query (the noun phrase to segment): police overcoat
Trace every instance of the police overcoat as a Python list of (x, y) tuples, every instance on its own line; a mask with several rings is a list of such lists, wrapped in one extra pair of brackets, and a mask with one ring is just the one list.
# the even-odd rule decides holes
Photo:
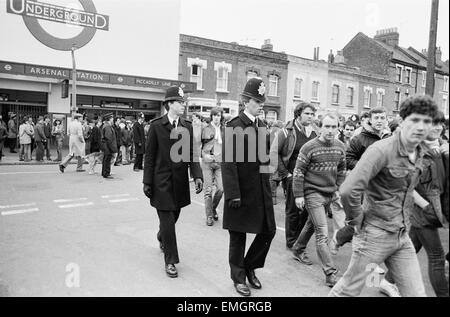
[[(244, 130), (250, 127), (248, 131), (254, 133), (254, 140), (258, 140), (256, 133), (256, 127), (248, 117), (242, 111), (239, 116), (228, 122), (225, 132), (225, 142), (223, 142), (222, 175), (225, 198), (223, 221), (223, 228), (234, 231), (252, 233), (263, 233), (272, 232), (276, 230), (273, 207), (271, 189), (269, 181), (270, 173), (261, 173), (260, 167), (263, 166), (267, 168), (268, 162), (261, 162), (257, 155), (258, 151), (258, 146), (249, 146), (253, 138), (245, 136), (243, 144), (244, 156), (244, 160), (238, 160), (239, 154), (236, 158), (236, 150), (237, 138), (230, 137), (230, 128), (240, 128)], [(228, 206), (229, 201), (240, 197), (241, 203), (240, 208), (232, 208)], [(267, 151), (269, 150), (270, 134), (266, 133), (267, 130), (259, 130), (259, 133), (265, 133)], [(232, 148), (233, 150), (232, 160), (229, 161), (227, 151)], [(256, 160), (249, 160), (249, 150), (253, 152)], [(258, 127), (262, 128), (266, 126), (258, 120)]]
[[(143, 183), (151, 186), (152, 193), (150, 201), (152, 206), (161, 211), (171, 211), (180, 209), (190, 204), (190, 191), (188, 169), (190, 169), (191, 175), (194, 179), (198, 178), (203, 179), (201, 168), (197, 158), (194, 162), (193, 147), (193, 129), (190, 121), (180, 117), (177, 130), (184, 130), (187, 134), (189, 146), (189, 157), (188, 161), (182, 160), (178, 162), (173, 161), (170, 155), (171, 148), (179, 139), (171, 139), (170, 135), (173, 128), (169, 122), (167, 114), (151, 121), (149, 132), (145, 148), (145, 157)], [(181, 138), (180, 134), (177, 138)]]
[[(133, 139), (135, 146), (135, 153), (138, 154), (144, 154), (145, 152), (145, 142), (146, 144), (145, 137), (145, 133), (143, 125), (141, 124), (137, 121), (133, 126)], [(140, 146), (138, 145), (141, 144)]]

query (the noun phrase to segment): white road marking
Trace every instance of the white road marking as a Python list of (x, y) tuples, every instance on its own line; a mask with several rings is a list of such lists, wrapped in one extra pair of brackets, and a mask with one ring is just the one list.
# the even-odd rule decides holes
[[(203, 203), (201, 203), (197, 201), (193, 200), (191, 200), (191, 202), (204, 207), (206, 205)], [(285, 232), (285, 228), (279, 227), (277, 225), (276, 229), (277, 227), (277, 231), (278, 230)]]
[(7, 209), (21, 207), (27, 207), (36, 205), (36, 203), (32, 202), (34, 203), (22, 204), (13, 205), (9, 205), (1, 206), (0, 204), (0, 209)]
[(86, 203), (71, 204), (65, 205), (60, 205), (57, 207), (65, 209), (67, 208), (70, 208), (81, 207), (94, 205), (94, 203), (92, 202), (88, 202)]
[(16, 210), (8, 211), (1, 212), (1, 215), (4, 216), (17, 214), (28, 213), (36, 211), (39, 211), (39, 208), (31, 208), (29, 209)]
[(0, 173), (0, 175), (8, 175), (25, 174), (54, 174), (59, 173), (61, 172), (51, 171), (39, 171), (35, 172), (10, 172)]
[(108, 198), (123, 197), (130, 196), (130, 194), (118, 194), (114, 195), (103, 195), (100, 197), (104, 198)]
[(130, 201), (137, 201), (140, 199), (136, 198), (125, 198), (123, 199), (117, 199), (109, 200), (110, 203), (127, 202)]
[(62, 203), (71, 202), (80, 201), (87, 200), (87, 198), (76, 198), (74, 199), (63, 199), (53, 200), (54, 203)]

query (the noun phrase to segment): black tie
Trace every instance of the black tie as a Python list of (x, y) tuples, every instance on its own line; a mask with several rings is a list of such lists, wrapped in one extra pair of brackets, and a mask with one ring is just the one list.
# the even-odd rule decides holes
[(175, 130), (176, 126), (176, 120), (174, 120), (172, 124), (172, 125)]

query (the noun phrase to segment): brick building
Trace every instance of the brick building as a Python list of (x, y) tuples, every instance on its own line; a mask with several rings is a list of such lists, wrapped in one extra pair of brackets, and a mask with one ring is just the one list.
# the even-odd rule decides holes
[[(425, 94), (425, 89), (427, 58), (426, 54), (424, 54), (411, 47), (407, 48), (399, 47), (399, 34), (395, 28), (378, 31), (373, 39), (360, 32), (343, 48), (343, 55), (348, 66), (358, 67), (363, 71), (379, 75), (383, 77), (387, 77), (389, 81), (389, 87), (384, 91), (383, 104), (388, 110), (389, 115), (396, 115), (402, 100), (413, 94)], [(435, 76), (435, 87), (434, 98), (442, 110), (448, 115), (448, 81), (449, 71), (448, 64), (441, 62), (441, 50), (438, 47), (437, 52)], [(381, 98), (382, 91), (381, 88), (375, 92), (372, 88), (371, 93), (375, 94), (376, 99)], [(367, 96), (370, 91), (369, 86), (365, 91)], [(368, 108), (376, 104), (371, 103)]]
[(197, 83), (197, 90), (189, 94), (188, 101), (188, 113), (199, 112), (206, 116), (211, 108), (218, 105), (224, 108), (225, 112), (234, 116), (238, 114), (238, 106), (241, 93), (248, 79), (252, 77), (261, 77), (266, 85), (266, 101), (263, 108), (267, 120), (285, 119), (286, 92), (288, 60), (286, 54), (273, 52), (273, 47), (267, 39), (261, 49), (254, 48), (233, 43), (222, 42), (188, 35), (180, 34), (179, 79)]

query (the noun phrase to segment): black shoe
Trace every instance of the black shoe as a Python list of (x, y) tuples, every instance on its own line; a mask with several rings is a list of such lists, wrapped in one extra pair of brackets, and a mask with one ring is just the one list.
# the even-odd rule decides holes
[(176, 268), (174, 264), (166, 264), (165, 266), (165, 270), (167, 275), (172, 278), (174, 278), (178, 277), (178, 273)]
[(106, 176), (103, 176), (103, 178), (109, 179), (113, 179), (114, 177), (110, 175)]
[(244, 283), (245, 284), (238, 283), (234, 283), (234, 286), (237, 292), (238, 293), (243, 296), (250, 296), (251, 294), (251, 292), (248, 286)]
[(64, 172), (65, 167), (63, 165), (59, 165), (59, 169), (63, 174)]
[(293, 252), (293, 255), (294, 259), (306, 265), (312, 265), (313, 263), (309, 258), (306, 253), (306, 252), (299, 253), (295, 252)]
[(261, 289), (262, 287), (262, 286), (259, 280), (256, 276), (254, 270), (249, 270), (245, 272), (249, 283), (252, 288), (257, 289)]
[(17, 151), (13, 150), (14, 151), (10, 151), (10, 153), (17, 153)]
[(141, 170), (134, 168), (136, 169), (133, 169), (134, 172), (139, 172)]
[(75, 171), (80, 172), (85, 172), (85, 170), (83, 169), (78, 170), (78, 169)]
[(337, 276), (337, 271), (334, 272), (330, 274), (326, 275), (326, 280), (325, 282), (327, 286), (331, 288), (336, 284), (338, 279)]

